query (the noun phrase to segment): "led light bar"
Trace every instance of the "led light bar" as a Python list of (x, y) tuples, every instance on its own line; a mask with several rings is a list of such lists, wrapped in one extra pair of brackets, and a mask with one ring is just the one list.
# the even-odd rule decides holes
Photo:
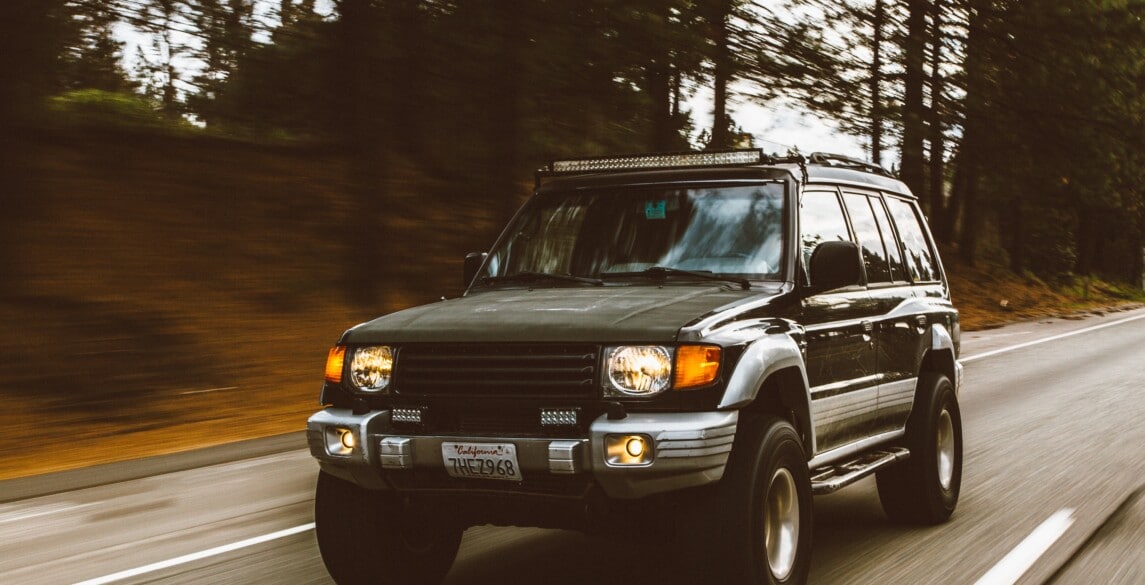
[(578, 424), (578, 413), (577, 409), (550, 409), (546, 408), (541, 410), (540, 418), (542, 426), (574, 426)]
[(421, 408), (394, 408), (391, 415), (392, 422), (401, 423), (409, 423), (420, 424), (422, 421), (422, 413)]
[(550, 165), (549, 171), (559, 173), (670, 168), (710, 167), (761, 164), (765, 161), (762, 149), (746, 149), (744, 150), (713, 151), (659, 154), (610, 156), (606, 157), (553, 161)]

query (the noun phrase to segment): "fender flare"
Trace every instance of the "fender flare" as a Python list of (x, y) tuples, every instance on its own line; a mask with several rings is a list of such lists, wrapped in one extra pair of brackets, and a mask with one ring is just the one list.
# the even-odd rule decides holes
[(789, 335), (781, 333), (766, 335), (751, 343), (742, 355), (730, 377), (718, 407), (720, 409), (740, 409), (754, 402), (766, 379), (782, 370), (793, 369), (798, 370), (801, 381), (801, 396), (803, 403), (796, 415), (807, 433), (808, 453), (815, 453), (816, 446), (814, 426), (810, 418), (810, 408), (811, 400), (808, 379), (805, 367), (803, 352), (796, 340)]
[(931, 326), (931, 350), (948, 350), (953, 354), (955, 350), (953, 339), (946, 327), (940, 323), (933, 323)]
[(950, 371), (946, 372), (950, 377), (957, 396), (961, 392), (963, 365), (957, 360), (958, 349), (950, 332), (944, 324), (934, 322), (931, 326), (931, 335), (930, 352), (934, 353), (941, 352), (949, 355), (949, 363)]

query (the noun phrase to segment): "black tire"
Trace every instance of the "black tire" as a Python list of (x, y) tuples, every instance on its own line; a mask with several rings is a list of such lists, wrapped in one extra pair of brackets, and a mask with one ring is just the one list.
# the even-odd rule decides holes
[(404, 509), (396, 492), (367, 490), (320, 471), (315, 494), (315, 517), (317, 542), (324, 563), (333, 580), (340, 585), (425, 585), (441, 583), (455, 560), (464, 529)]
[(907, 421), (904, 444), (911, 452), (909, 459), (877, 473), (877, 484), (880, 501), (885, 512), (893, 521), (924, 526), (937, 524), (947, 521), (956, 508), (959, 497), (962, 471), (962, 426), (957, 398), (950, 380), (945, 375), (925, 371), (919, 379), (915, 405)]
[(716, 498), (714, 532), (707, 535), (715, 548), (710, 559), (716, 561), (708, 566), (720, 579), (711, 579), (712, 573), (708, 574), (707, 582), (782, 585), (805, 584), (810, 567), (812, 535), (812, 500), (807, 460), (798, 434), (790, 423), (776, 416), (745, 414), (740, 423), (724, 477), (711, 495)]

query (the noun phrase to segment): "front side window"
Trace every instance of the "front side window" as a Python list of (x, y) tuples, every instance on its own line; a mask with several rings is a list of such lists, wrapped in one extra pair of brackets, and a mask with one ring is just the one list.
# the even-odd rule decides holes
[(811, 256), (818, 245), (828, 241), (850, 241), (846, 220), (835, 191), (807, 191), (802, 195), (800, 214), (802, 258), (805, 271), (809, 270)]
[(729, 275), (758, 280), (778, 279), (782, 273), (784, 186), (781, 182), (746, 186), (658, 189), (631, 189), (546, 193), (533, 198), (491, 252), (483, 276), (497, 278), (533, 272), (595, 278), (605, 278), (640, 272), (656, 267)]

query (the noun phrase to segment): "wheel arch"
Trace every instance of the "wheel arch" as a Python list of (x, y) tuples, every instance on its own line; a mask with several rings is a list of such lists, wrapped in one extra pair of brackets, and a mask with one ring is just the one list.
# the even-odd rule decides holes
[(931, 341), (921, 360), (919, 368), (919, 375), (928, 371), (939, 373), (944, 375), (958, 388), (958, 367), (956, 357), (956, 351), (953, 339), (946, 327), (940, 324), (932, 324), (931, 329)]
[(800, 435), (806, 454), (810, 457), (815, 451), (816, 443), (814, 429), (811, 419), (809, 386), (804, 364), (803, 354), (795, 339), (785, 334), (772, 334), (755, 341), (747, 349), (737, 364), (719, 406), (722, 410), (739, 408), (748, 413), (770, 413), (791, 421)]

